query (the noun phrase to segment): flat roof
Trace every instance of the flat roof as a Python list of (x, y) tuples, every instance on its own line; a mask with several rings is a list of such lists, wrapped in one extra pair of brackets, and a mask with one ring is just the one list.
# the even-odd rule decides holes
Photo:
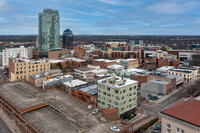
[(148, 82), (160, 84), (165, 84), (166, 85), (170, 83), (168, 82), (157, 80), (152, 80), (148, 81)]
[(92, 70), (93, 73), (102, 73), (103, 72), (107, 73), (108, 70), (106, 69), (95, 69), (97, 70)]
[(146, 72), (146, 70), (133, 68), (129, 68), (131, 69), (122, 70), (122, 71), (131, 73), (140, 72)]
[[(133, 84), (138, 83), (138, 81), (133, 80), (126, 78), (124, 78), (117, 76), (112, 77), (114, 76), (112, 74), (111, 77), (103, 78), (105, 79), (98, 80), (98, 83), (103, 84), (109, 86), (113, 88), (113, 87), (116, 88), (120, 89), (120, 88)], [(108, 79), (113, 79), (113, 78), (117, 78), (113, 81), (116, 82), (114, 83), (113, 84), (108, 82), (110, 80)], [(120, 84), (116, 84), (115, 83), (120, 82), (120, 81), (124, 81)]]
[(28, 84), (23, 82), (13, 82), (9, 83), (0, 85), (0, 94), (4, 96), (7, 99), (12, 102), (15, 106), (21, 110), (25, 109), (26, 108), (32, 107), (38, 105), (43, 104), (45, 103), (34, 94), (34, 93), (39, 91), (39, 89)]
[(50, 63), (56, 63), (65, 62), (67, 60), (49, 60)]
[(93, 95), (97, 94), (97, 85), (95, 85), (97, 84), (93, 85), (80, 89), (82, 91), (88, 94), (92, 94)]
[(159, 68), (156, 70), (165, 71), (175, 68), (172, 66), (164, 66)]
[(80, 85), (87, 84), (87, 82), (77, 79), (74, 80), (62, 83), (65, 85), (71, 87), (79, 86)]
[(49, 132), (56, 133), (63, 133), (67, 131), (72, 132), (77, 132), (77, 125), (66, 118), (54, 110), (49, 107), (45, 107), (35, 110), (31, 111), (24, 114), (23, 113), (23, 117), (29, 121), (32, 125), (38, 129), (43, 133), (51, 133)]
[(184, 73), (191, 73), (195, 70), (182, 69), (173, 69), (169, 70), (172, 71)]
[(117, 62), (114, 60), (102, 59), (96, 59), (95, 61), (108, 62)]
[(58, 76), (55, 78), (49, 79), (45, 81), (42, 82), (44, 83), (48, 83), (60, 80), (69, 78), (73, 78), (73, 76), (71, 75), (64, 75), (62, 76)]
[(115, 69), (124, 67), (124, 66), (116, 64), (112, 65), (111, 65), (106, 68), (108, 68)]

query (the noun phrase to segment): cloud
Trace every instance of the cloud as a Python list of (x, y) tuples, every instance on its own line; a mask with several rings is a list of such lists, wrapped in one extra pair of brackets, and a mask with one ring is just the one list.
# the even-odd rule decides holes
[(169, 1), (165, 1), (157, 3), (156, 3), (148, 7), (148, 9), (157, 13), (168, 14), (181, 14), (189, 11), (196, 6), (197, 3), (193, 1), (190, 1), (184, 2), (180, 0), (167, 0)]
[(121, 5), (121, 1), (117, 0), (98, 0), (101, 2), (112, 5)]
[(0, 0), (0, 14), (2, 14), (7, 13), (16, 9), (17, 9), (17, 7), (11, 4), (10, 4), (5, 0)]
[(76, 13), (84, 15), (95, 16), (103, 16), (104, 14), (103, 13), (94, 11), (95, 12), (88, 12), (90, 11), (87, 12), (74, 9), (66, 9), (75, 13)]

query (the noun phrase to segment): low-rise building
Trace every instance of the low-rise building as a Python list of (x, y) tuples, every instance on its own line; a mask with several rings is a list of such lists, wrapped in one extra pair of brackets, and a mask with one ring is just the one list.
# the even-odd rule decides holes
[(159, 68), (155, 71), (161, 72), (165, 72), (166, 73), (170, 70), (174, 68), (173, 66), (164, 66)]
[(131, 69), (126, 69), (121, 71), (120, 74), (121, 77), (131, 78), (131, 75), (135, 73), (146, 73), (146, 70), (133, 68), (129, 68)]
[(52, 70), (45, 71), (39, 74), (33, 75), (30, 76), (30, 80), (29, 80), (31, 84), (35, 85), (37, 87), (41, 88), (43, 85), (43, 81), (47, 80), (48, 79), (53, 78), (64, 74), (62, 72), (60, 69), (50, 69)]
[(101, 59), (97, 59), (93, 61), (93, 65), (99, 66), (104, 69), (107, 69), (108, 66), (116, 64), (116, 61), (115, 60)]
[(125, 118), (126, 114), (126, 113), (131, 112), (129, 113), (134, 113), (136, 109), (137, 105), (137, 90), (138, 82), (130, 79), (119, 77), (115, 75), (111, 75), (111, 77), (105, 78), (98, 81), (98, 107), (101, 109), (108, 108), (112, 109), (114, 108), (118, 109), (118, 117)]
[(84, 88), (79, 89), (77, 90), (78, 98), (92, 105), (97, 106), (97, 85), (96, 84), (94, 85), (88, 86)]
[(153, 72), (155, 73), (149, 73), (151, 74), (147, 75), (147, 81), (154, 80), (160, 80), (161, 81), (168, 82), (172, 83), (172, 89), (175, 90), (177, 86), (183, 83), (183, 78), (180, 76), (176, 75), (172, 75), (165, 73), (157, 72)]
[(160, 93), (165, 94), (163, 95), (170, 93), (168, 92), (172, 92), (172, 83), (168, 82), (161, 81), (157, 80), (151, 80), (145, 83), (142, 83), (141, 86), (141, 95), (145, 97), (146, 97), (150, 94), (153, 95), (157, 95), (157, 93)]
[(10, 58), (9, 61), (9, 80), (12, 81), (25, 80), (29, 81), (30, 80), (30, 76), (33, 75), (40, 74), (40, 73), (45, 71), (50, 70), (50, 62), (46, 60), (33, 60), (22, 58)]
[(168, 71), (168, 74), (182, 76), (182, 78), (183, 78), (185, 82), (191, 82), (191, 81), (196, 79), (197, 75), (197, 70), (182, 69), (172, 69)]
[(108, 72), (111, 73), (116, 73), (118, 76), (123, 69), (124, 71), (124, 66), (120, 65), (115, 64), (117, 65), (113, 65), (106, 67), (108, 68)]
[(124, 66), (125, 69), (135, 68), (139, 67), (139, 63), (138, 59), (123, 59), (121, 60), (120, 61), (120, 65)]
[(45, 89), (45, 86), (51, 86), (61, 83), (69, 81), (72, 81), (73, 80), (73, 76), (71, 75), (64, 75), (60, 76), (56, 76), (55, 78), (53, 78), (46, 80), (43, 81), (43, 89)]
[(161, 117), (162, 129), (162, 133), (199, 133), (200, 131), (200, 114), (199, 116), (200, 110), (200, 99), (199, 97), (197, 98), (183, 98), (174, 104), (166, 108), (160, 112)]

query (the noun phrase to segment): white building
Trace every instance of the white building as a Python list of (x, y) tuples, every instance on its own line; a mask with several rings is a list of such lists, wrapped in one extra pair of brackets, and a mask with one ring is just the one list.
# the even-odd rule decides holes
[(172, 66), (164, 66), (157, 69), (158, 72), (164, 72), (166, 73), (170, 70), (175, 68)]
[[(18, 47), (20, 48), (5, 48), (3, 51), (2, 66), (4, 67), (8, 67), (9, 65), (9, 58), (12, 58), (10, 57), (14, 58), (19, 56), (21, 58), (30, 58), (33, 56), (30, 54), (29, 54), (31, 50), (31, 48), (26, 48), (23, 46)], [(33, 52), (31, 53), (33, 54)]]

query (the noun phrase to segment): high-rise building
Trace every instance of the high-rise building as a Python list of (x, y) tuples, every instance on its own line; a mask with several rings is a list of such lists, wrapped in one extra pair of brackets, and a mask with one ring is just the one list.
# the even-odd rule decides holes
[(45, 10), (41, 13), (39, 13), (39, 24), (38, 28), (39, 32), (38, 39), (38, 43), (39, 51), (48, 51), (52, 49), (59, 48), (60, 46), (60, 39), (59, 41), (60, 33), (60, 18), (58, 10), (47, 9), (43, 9)]
[(73, 33), (70, 29), (66, 29), (63, 33), (62, 37), (63, 39), (63, 43), (62, 47), (65, 48), (72, 47), (73, 45), (73, 41), (74, 37)]

